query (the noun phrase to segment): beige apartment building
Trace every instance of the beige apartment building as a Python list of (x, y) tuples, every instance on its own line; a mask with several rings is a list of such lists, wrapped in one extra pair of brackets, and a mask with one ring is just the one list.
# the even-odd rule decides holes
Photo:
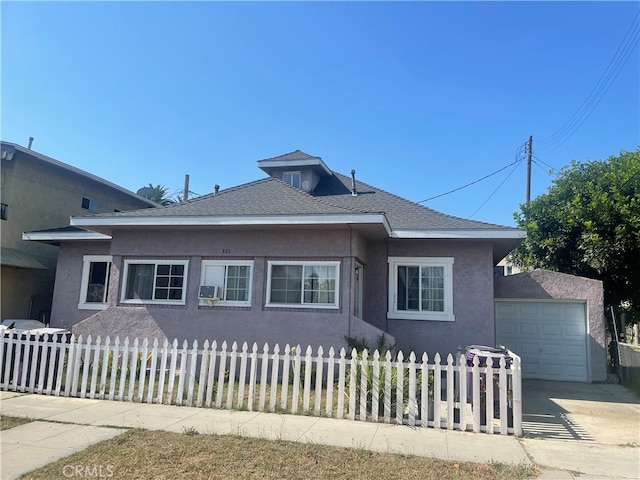
[(1, 214), (0, 228), (1, 234), (1, 268), (0, 289), (1, 293), (0, 318), (34, 318), (48, 323), (51, 307), (58, 252), (57, 242), (44, 243), (23, 240), (23, 233), (61, 227), (59, 231), (60, 239), (69, 233), (69, 217), (93, 213), (117, 212), (156, 206), (153, 202), (108, 181), (69, 165), (19, 145), (2, 141), (1, 146), (1, 181), (0, 186)]

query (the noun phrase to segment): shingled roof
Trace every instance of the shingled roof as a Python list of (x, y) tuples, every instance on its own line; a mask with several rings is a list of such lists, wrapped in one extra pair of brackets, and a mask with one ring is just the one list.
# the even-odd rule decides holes
[(323, 180), (312, 194), (316, 198), (335, 205), (350, 208), (365, 213), (384, 213), (388, 219), (390, 225), (393, 230), (454, 230), (459, 229), (470, 230), (481, 229), (510, 228), (502, 226), (450, 216), (395, 195), (357, 180), (356, 185), (356, 196), (352, 195), (351, 188), (352, 178), (335, 172), (333, 176)]
[[(352, 191), (352, 178), (326, 169), (330, 173), (323, 176), (314, 190), (308, 193), (287, 184), (274, 176), (244, 184), (183, 202), (161, 207), (72, 218), (71, 224), (84, 227), (118, 225), (198, 225), (245, 224), (304, 223), (309, 224), (344, 223), (381, 223), (391, 237), (403, 238), (524, 238), (524, 231), (516, 228), (492, 224), (450, 216), (362, 182), (356, 180), (356, 195)], [(283, 166), (296, 165), (308, 165), (309, 161), (325, 164), (322, 159), (297, 150), (291, 153), (265, 160), (283, 162)]]

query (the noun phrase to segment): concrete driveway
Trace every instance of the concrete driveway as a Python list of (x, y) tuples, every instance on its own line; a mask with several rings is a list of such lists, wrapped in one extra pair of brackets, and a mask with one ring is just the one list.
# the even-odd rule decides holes
[(523, 380), (523, 426), (525, 438), (536, 439), (572, 440), (615, 445), (633, 445), (640, 446), (640, 399), (621, 385), (546, 381), (536, 380)]
[[(605, 478), (628, 479), (640, 479), (640, 399), (622, 385), (523, 380), (523, 425), (524, 435), (521, 441), (531, 460), (543, 467), (552, 468), (545, 478), (552, 479), (561, 478), (600, 479)], [(563, 476), (570, 471), (571, 477)], [(557, 469), (565, 471), (562, 475)]]

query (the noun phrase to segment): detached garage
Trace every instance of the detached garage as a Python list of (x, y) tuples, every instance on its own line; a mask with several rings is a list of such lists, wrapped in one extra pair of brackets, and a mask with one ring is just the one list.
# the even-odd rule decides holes
[(496, 343), (504, 345), (522, 357), (523, 378), (566, 381), (591, 382), (605, 381), (607, 376), (606, 355), (606, 332), (602, 285), (600, 281), (542, 270), (495, 278), (495, 321)]

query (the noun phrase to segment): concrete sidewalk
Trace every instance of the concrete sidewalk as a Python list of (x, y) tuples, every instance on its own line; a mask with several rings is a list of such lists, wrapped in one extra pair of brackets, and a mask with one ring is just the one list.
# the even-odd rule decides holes
[[(512, 436), (506, 436), (430, 429), (306, 416), (159, 405), (0, 392), (0, 412), (5, 415), (30, 417), (39, 421), (3, 431), (1, 435), (2, 479), (11, 479), (98, 442), (119, 434), (122, 428), (140, 428), (181, 432), (192, 429), (205, 434), (233, 434), (279, 440), (288, 440), (403, 454), (435, 457), (443, 459), (484, 463), (491, 461), (509, 464), (531, 464), (529, 453), (535, 459), (544, 457), (544, 468), (581, 472), (580, 479), (638, 479), (638, 463), (632, 457), (638, 453), (637, 449), (607, 446), (609, 450), (597, 452), (573, 442), (570, 451), (559, 447), (558, 443), (539, 440), (522, 441)], [(546, 471), (541, 478), (548, 479), (571, 479), (577, 477), (566, 471)], [(601, 465), (600, 455), (607, 460)]]

